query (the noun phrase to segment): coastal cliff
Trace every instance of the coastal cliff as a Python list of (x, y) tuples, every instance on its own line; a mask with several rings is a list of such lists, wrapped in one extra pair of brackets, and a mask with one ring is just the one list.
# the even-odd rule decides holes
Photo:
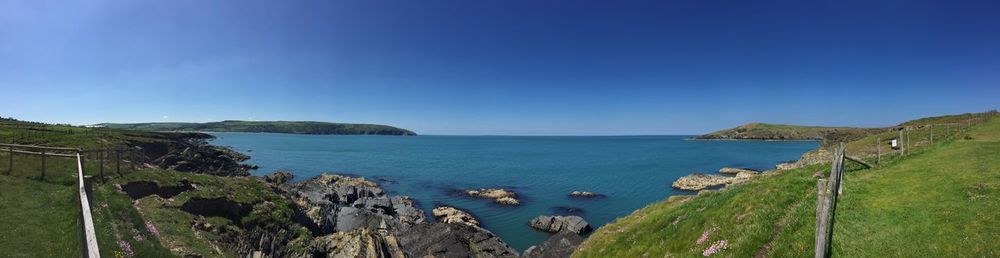
[(226, 121), (202, 123), (168, 122), (152, 123), (106, 123), (93, 125), (97, 127), (146, 131), (175, 131), (220, 132), (243, 132), (266, 133), (309, 134), (326, 135), (393, 135), (412, 136), (417, 134), (412, 131), (387, 125), (368, 124), (335, 123), (311, 121), (250, 121), (226, 120)]

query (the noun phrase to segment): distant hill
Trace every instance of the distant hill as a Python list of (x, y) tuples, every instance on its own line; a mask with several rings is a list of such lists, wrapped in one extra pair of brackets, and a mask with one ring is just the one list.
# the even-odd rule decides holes
[(227, 120), (219, 122), (197, 123), (106, 123), (94, 125), (107, 128), (149, 131), (197, 131), (220, 132), (258, 132), (302, 134), (343, 135), (417, 135), (413, 132), (405, 129), (385, 125), (369, 124), (356, 124), (307, 121), (247, 121)]
[(696, 137), (696, 139), (715, 139), (738, 140), (819, 140), (824, 142), (843, 141), (849, 141), (863, 136), (869, 133), (881, 129), (869, 128), (837, 127), (803, 126), (758, 123), (750, 123), (733, 128), (714, 132)]
[(819, 140), (823, 143), (846, 142), (856, 140), (872, 133), (882, 132), (890, 128), (899, 127), (920, 127), (930, 124), (938, 124), (957, 123), (979, 118), (997, 115), (999, 111), (991, 110), (986, 112), (939, 116), (922, 118), (908, 121), (894, 127), (880, 128), (832, 127), (787, 125), (760, 123), (750, 123), (733, 128), (718, 131), (694, 137), (698, 139), (725, 140)]

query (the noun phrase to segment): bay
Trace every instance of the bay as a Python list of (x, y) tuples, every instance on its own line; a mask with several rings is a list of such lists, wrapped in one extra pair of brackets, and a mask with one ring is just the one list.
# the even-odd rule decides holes
[[(695, 172), (714, 172), (725, 166), (764, 170), (773, 168), (775, 164), (799, 158), (803, 153), (818, 146), (818, 142), (714, 141), (685, 140), (690, 136), (350, 136), (256, 133), (211, 133), (218, 138), (211, 143), (231, 147), (252, 157), (247, 163), (260, 166), (253, 174), (261, 175), (280, 170), (292, 172), (300, 181), (325, 172), (363, 176), (378, 183), (391, 194), (406, 195), (418, 201), (430, 218), (429, 211), (438, 205), (450, 205), (469, 211), (481, 220), (483, 225), (520, 251), (539, 243), (549, 235), (526, 226), (529, 220), (539, 215), (569, 214), (582, 216), (596, 228), (647, 205), (676, 194), (694, 194), (669, 187), (676, 178)], [(500, 187), (516, 191), (523, 204), (515, 207), (498, 205), (483, 199), (473, 199), (460, 194), (460, 189)], [(567, 197), (571, 191), (595, 191), (607, 197), (594, 199), (576, 199)], [(579, 211), (566, 212), (569, 207)]]

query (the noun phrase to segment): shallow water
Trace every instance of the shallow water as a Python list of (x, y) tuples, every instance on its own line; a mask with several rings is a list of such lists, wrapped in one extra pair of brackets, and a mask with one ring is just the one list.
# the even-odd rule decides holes
[[(684, 175), (695, 172), (713, 172), (725, 166), (770, 170), (777, 163), (796, 159), (808, 150), (818, 146), (815, 142), (693, 141), (684, 136), (532, 137), (508, 136), (343, 136), (252, 133), (212, 133), (218, 137), (212, 144), (230, 146), (253, 157), (247, 163), (260, 165), (260, 169), (252, 173), (260, 175), (279, 170), (292, 171), (298, 181), (326, 172), (360, 175), (376, 181), (391, 194), (408, 195), (417, 200), (428, 213), (435, 205), (446, 204), (470, 211), (488, 228), (520, 251), (545, 239), (546, 233), (536, 231), (527, 226), (528, 221), (539, 215), (570, 214), (582, 216), (596, 228), (633, 211), (672, 195), (686, 193), (670, 188), (672, 181)], [(523, 204), (517, 207), (496, 205), (486, 199), (471, 199), (455, 192), (459, 189), (483, 188), (500, 187), (516, 190)], [(599, 199), (571, 199), (566, 194), (576, 190), (594, 191), (607, 196)]]

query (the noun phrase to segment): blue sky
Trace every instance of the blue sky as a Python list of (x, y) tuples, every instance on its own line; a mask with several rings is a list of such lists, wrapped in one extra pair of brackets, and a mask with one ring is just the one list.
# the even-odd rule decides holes
[(922, 116), (983, 111), (1000, 107), (1000, 1), (406, 1), (0, 1), (0, 116), (47, 122), (82, 124), (117, 122), (248, 120), (309, 120), (390, 124), (429, 134), (597, 135), (702, 133), (753, 121), (816, 125), (883, 126)]

